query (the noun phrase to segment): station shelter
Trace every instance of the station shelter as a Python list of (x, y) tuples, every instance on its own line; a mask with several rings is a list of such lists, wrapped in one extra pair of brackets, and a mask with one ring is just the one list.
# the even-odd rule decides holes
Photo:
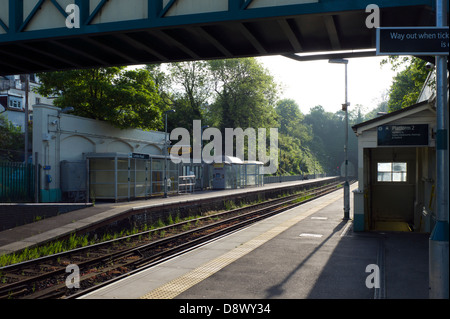
[(213, 189), (234, 189), (255, 186), (262, 186), (264, 177), (263, 172), (263, 167), (264, 163), (257, 161), (243, 161), (237, 157), (223, 156), (222, 160), (220, 161), (215, 160), (210, 166), (212, 166), (211, 173), (211, 183)]
[(358, 136), (358, 189), (354, 191), (354, 231), (369, 231), (373, 230), (398, 231), (431, 232), (434, 226), (435, 204), (434, 190), (436, 177), (436, 151), (435, 147), (436, 119), (435, 102), (427, 100), (411, 106), (353, 126), (354, 133)]
[(164, 172), (167, 171), (168, 189), (168, 193), (178, 193), (178, 187), (180, 167), (179, 166), (163, 156), (144, 154), (110, 153), (91, 153), (86, 156), (88, 161), (89, 187), (88, 194), (92, 200), (110, 200), (119, 201), (163, 195), (164, 191)]

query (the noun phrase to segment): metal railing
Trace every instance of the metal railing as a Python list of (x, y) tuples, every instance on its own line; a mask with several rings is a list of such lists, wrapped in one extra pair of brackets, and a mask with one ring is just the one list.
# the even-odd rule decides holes
[(10, 162), (0, 162), (0, 202), (6, 202), (10, 203), (17, 202), (33, 202), (35, 194), (35, 167), (33, 164), (29, 164)]

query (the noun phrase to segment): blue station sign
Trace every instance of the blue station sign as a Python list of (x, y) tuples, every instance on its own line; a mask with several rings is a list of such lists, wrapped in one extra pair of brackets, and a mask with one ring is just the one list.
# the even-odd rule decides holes
[(449, 27), (383, 27), (377, 29), (377, 55), (449, 55)]
[(387, 125), (379, 126), (377, 132), (377, 142), (378, 146), (428, 146), (428, 124), (420, 124), (416, 125)]

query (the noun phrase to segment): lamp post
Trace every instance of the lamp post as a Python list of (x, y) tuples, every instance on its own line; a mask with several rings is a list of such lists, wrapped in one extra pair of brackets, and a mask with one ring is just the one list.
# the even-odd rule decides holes
[(201, 127), (201, 154), (200, 152), (201, 158), (200, 157), (201, 163), (201, 189), (203, 192), (204, 186), (204, 166), (202, 157), (203, 147), (203, 133), (204, 129), (210, 128), (209, 127), (209, 125), (205, 125)]
[(167, 132), (167, 117), (168, 113), (174, 113), (177, 111), (173, 110), (169, 110), (164, 112), (165, 116), (165, 134), (164, 153), (165, 157), (164, 174), (164, 198), (166, 198), (168, 197), (167, 192), (167, 163), (168, 151)]
[(344, 169), (345, 182), (344, 183), (344, 219), (349, 219), (350, 203), (349, 185), (348, 178), (348, 108), (349, 104), (348, 99), (348, 75), (347, 71), (348, 61), (347, 59), (329, 59), (329, 63), (341, 64), (345, 64), (345, 104), (342, 105), (342, 110), (345, 111), (345, 135), (344, 152), (345, 156)]
[(28, 143), (29, 145), (28, 136), (29, 132), (28, 134), (29, 128), (28, 130), (29, 116), (29, 101), (30, 79), (30, 75), (26, 73), (25, 94), (25, 112), (24, 133), (25, 150), (24, 148), (25, 153), (24, 154), (24, 163), (28, 165)]

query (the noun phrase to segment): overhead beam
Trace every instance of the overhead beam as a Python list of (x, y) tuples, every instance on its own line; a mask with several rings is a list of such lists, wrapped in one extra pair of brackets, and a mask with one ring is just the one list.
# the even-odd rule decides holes
[(246, 10), (248, 7), (253, 1), (254, 0), (245, 0), (245, 1), (242, 5), (241, 10)]
[(0, 50), (0, 52), (2, 55), (6, 55), (11, 57), (12, 58), (16, 59), (29, 63), (29, 64), (38, 66), (43, 69), (52, 69), (55, 67), (48, 64), (40, 62), (35, 59), (29, 58), (25, 56), (18, 54), (16, 53), (18, 52), (12, 52), (4, 50)]
[(0, 20), (0, 26), (5, 32), (9, 32), (9, 28), (8, 27), (2, 20), (1, 18)]
[(261, 43), (251, 32), (245, 25), (244, 23), (237, 23), (235, 24), (239, 30), (246, 38), (258, 52), (260, 54), (266, 55), (268, 53), (267, 51)]
[[(33, 18), (34, 18), (37, 13), (41, 8), (45, 1), (46, 0), (39, 0), (34, 7), (18, 30), (20, 32), (24, 31)], [(64, 18), (68, 18), (68, 14), (66, 12), (56, 0), (50, 0), (50, 1), (61, 14)]]
[(20, 27), (19, 26), (18, 32), (22, 32), (27, 26), (37, 12), (40, 8), (41, 7), (45, 0), (39, 0), (38, 2), (27, 17)]
[(165, 17), (165, 16), (172, 7), (177, 1), (178, 0), (170, 0), (170, 1), (162, 10), (159, 15), (160, 18)]
[[(7, 74), (23, 74), (28, 73), (26, 68), (16, 66), (12, 67), (10, 63), (5, 62), (1, 60), (0, 61), (0, 65), (4, 66), (1, 68), (4, 69), (8, 71), (10, 73), (4, 73)], [(12, 71), (9, 71), (10, 70)]]
[(118, 34), (117, 37), (133, 47), (142, 49), (143, 50), (154, 56), (160, 60), (164, 62), (168, 62), (169, 60), (168, 58), (159, 52), (143, 43), (132, 38), (130, 35), (126, 34)]
[(92, 46), (100, 48), (106, 51), (116, 55), (128, 61), (128, 63), (135, 64), (139, 64), (139, 61), (136, 60), (132, 58), (128, 55), (110, 45), (105, 44), (100, 41), (96, 41), (89, 37), (86, 37), (82, 39), (92, 45)]
[(287, 37), (291, 45), (295, 52), (302, 52), (303, 48), (299, 40), (294, 31), (289, 24), (287, 20), (288, 19), (279, 19), (278, 22), (283, 32)]
[(79, 55), (84, 57), (97, 63), (101, 66), (107, 66), (108, 64), (107, 62), (88, 53), (83, 50), (78, 49), (73, 46), (67, 45), (59, 41), (58, 41), (53, 40), (49, 42), (54, 45), (58, 46), (70, 52), (72, 52)]
[[(163, 0), (148, 0), (148, 18), (132, 20), (120, 20), (113, 22), (94, 24), (94, 20), (105, 6), (110, 6), (114, 11), (114, 5), (117, 1), (100, 0), (92, 12), (90, 8), (92, 2), (88, 0), (72, 0), (80, 7), (81, 23), (81, 29), (70, 29), (63, 27), (38, 30), (31, 32), (22, 32), (38, 9), (43, 0), (39, 0), (32, 13), (27, 17), (28, 21), (23, 21), (23, 0), (2, 0), (0, 4), (0, 10), (4, 10), (3, 3), (9, 1), (9, 21), (8, 32), (0, 35), (0, 43), (33, 40), (40, 38), (83, 36), (87, 34), (114, 32), (134, 31), (138, 30), (182, 26), (189, 24), (194, 25), (217, 23), (226, 23), (238, 21), (246, 21), (254, 19), (261, 19), (283, 17), (292, 17), (298, 15), (320, 15), (331, 12), (342, 12), (360, 10), (364, 10), (367, 5), (368, 0), (356, 0), (352, 1), (338, 0), (322, 0), (313, 3), (286, 5), (277, 5), (275, 0), (273, 6), (264, 7), (252, 9), (248, 9), (254, 1), (251, 0), (228, 0), (229, 6), (228, 11), (212, 12), (205, 12), (182, 14), (165, 18), (168, 12), (177, 2), (172, 0), (163, 7)], [(383, 8), (399, 7), (430, 6), (431, 0), (409, 0), (406, 5), (404, 0), (383, 1)], [(61, 4), (58, 9), (61, 13)], [(163, 13), (164, 17), (159, 16)]]
[(329, 37), (332, 49), (335, 50), (340, 50), (341, 48), (341, 44), (336, 26), (335, 19), (334, 21), (334, 16), (330, 15), (327, 15), (323, 16), (324, 21)]
[(201, 27), (191, 27), (190, 29), (197, 33), (207, 40), (210, 43), (223, 54), (226, 58), (231, 58), (233, 55), (222, 43), (203, 28)]
[[(0, 51), (11, 51), (24, 56), (28, 61), (21, 60), (2, 53), (0, 59), (4, 62), (0, 70), (2, 75), (18, 68), (27, 69), (27, 73), (45, 71), (43, 67), (30, 63), (34, 60), (53, 67), (49, 70), (138, 64), (270, 55), (274, 54), (303, 53), (302, 60), (310, 60), (320, 58), (314, 51), (334, 51), (345, 49), (361, 50), (374, 47), (373, 32), (362, 25), (367, 17), (365, 9), (370, 0), (279, 1), (275, 0), (221, 0), (227, 7), (211, 2), (211, 9), (206, 1), (188, 0), (135, 0), (148, 7), (147, 13), (133, 7), (123, 9), (124, 1), (116, 0), (0, 0)], [(407, 25), (430, 24), (428, 17), (436, 0), (391, 0), (380, 2), (384, 24), (401, 23)], [(66, 16), (64, 4), (73, 3), (79, 7), (80, 28), (67, 28), (60, 15)], [(55, 14), (58, 21), (47, 24), (45, 19), (52, 19)], [(351, 55), (358, 56), (364, 55), (358, 52)], [(5, 66), (6, 61), (11, 63), (10, 67)], [(398, 12), (405, 12), (401, 17)], [(418, 16), (424, 20), (417, 21)]]
[(308, 61), (323, 60), (333, 59), (350, 58), (371, 57), (376, 56), (376, 49), (370, 50), (359, 51), (343, 52), (336, 52), (322, 53), (302, 55), (292, 54), (284, 54), (283, 56), (287, 58), (293, 59), (297, 61), (304, 62)]
[[(89, 16), (86, 21), (85, 23), (88, 25), (90, 24), (97, 15), (99, 12), (105, 5), (109, 0), (101, 0), (101, 1), (94, 10)], [(90, 4), (88, 3), (85, 5), (87, 6)]]
[(200, 60), (200, 56), (185, 44), (178, 40), (168, 33), (160, 30), (155, 30), (157, 31), (152, 32), (157, 35), (160, 39), (164, 40), (168, 40), (178, 48), (188, 55), (193, 59)]
[(51, 0), (51, 1), (53, 4), (62, 15), (65, 18), (69, 17), (68, 16), (67, 12), (66, 12), (56, 0)]
[(83, 67), (72, 60), (67, 59), (60, 55), (48, 50), (44, 50), (36, 48), (36, 47), (21, 43), (17, 45), (23, 49), (23, 50), (27, 50), (35, 52), (35, 53), (47, 56), (55, 60), (61, 61), (61, 62), (74, 67), (75, 68), (79, 68)]

